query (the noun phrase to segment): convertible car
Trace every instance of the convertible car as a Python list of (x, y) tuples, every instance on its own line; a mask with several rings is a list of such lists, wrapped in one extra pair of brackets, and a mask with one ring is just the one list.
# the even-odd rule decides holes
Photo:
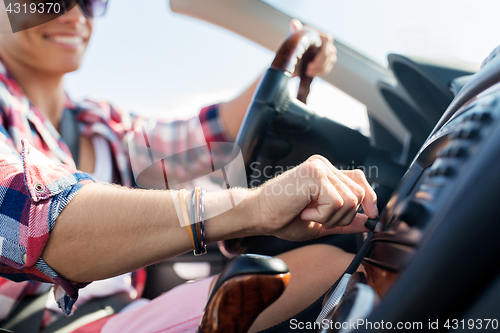
[[(322, 154), (339, 168), (358, 168), (363, 170), (377, 193), (380, 216), (365, 225), (372, 231), (361, 235), (336, 235), (313, 241), (332, 244), (358, 254), (343, 276), (321, 297), (303, 311), (265, 332), (303, 331), (310, 332), (375, 332), (397, 330), (420, 331), (487, 331), (499, 329), (500, 311), (500, 245), (495, 230), (500, 221), (496, 204), (500, 197), (500, 60), (499, 49), (494, 50), (482, 64), (451, 60), (423, 59), (392, 53), (383, 62), (336, 39), (338, 61), (333, 71), (321, 79), (365, 106), (369, 125), (369, 134), (315, 113), (306, 103), (311, 81), (300, 72), (315, 50), (319, 37), (313, 29), (305, 29), (293, 35), (280, 48), (280, 43), (287, 37), (290, 18), (298, 16), (305, 24), (325, 28), (324, 2), (307, 0), (169, 0), (172, 11), (218, 25), (278, 53), (260, 82), (237, 138), (244, 161), (248, 183), (257, 186), (281, 171), (298, 164), (314, 154)], [(269, 237), (251, 237), (226, 241), (212, 247), (206, 256), (183, 255), (149, 267), (145, 296), (152, 298), (190, 278), (177, 275), (182, 264), (209, 265), (211, 274), (222, 273), (211, 295), (199, 332), (246, 332), (260, 311), (278, 297), (286, 284), (287, 268), (271, 256), (309, 243), (292, 243)], [(270, 290), (260, 302), (246, 303), (230, 282), (243, 274), (272, 278), (261, 282)], [(289, 81), (294, 70), (299, 71), (300, 81), (297, 98), (289, 93)], [(487, 45), (499, 45), (499, 29), (494, 34), (477, 36)], [(457, 21), (447, 31), (469, 23)], [(317, 24), (312, 13), (317, 13), (324, 24)], [(335, 265), (334, 261), (324, 257), (324, 265)], [(370, 28), (368, 23), (357, 30), (367, 32)], [(364, 265), (364, 273), (356, 272), (359, 265)]]
[[(366, 105), (371, 134), (368, 138), (357, 131), (314, 113), (305, 105), (309, 82), (302, 76), (298, 99), (289, 96), (287, 84), (297, 57), (305, 61), (314, 49), (315, 37), (305, 32), (282, 47), (261, 82), (246, 116), (237, 140), (244, 156), (248, 180), (258, 184), (267, 179), (250, 165), (257, 160), (259, 168), (272, 167), (278, 172), (284, 167), (298, 164), (315, 153), (327, 156), (337, 167), (355, 166), (364, 170), (379, 197), (380, 218), (367, 222), (367, 227), (373, 231), (362, 236), (342, 238), (338, 236), (323, 240), (358, 254), (340, 281), (332, 281), (332, 288), (304, 311), (268, 331), (275, 332), (302, 330), (313, 332), (387, 331), (397, 329), (414, 331), (479, 330), (497, 330), (500, 313), (500, 280), (498, 259), (500, 248), (494, 228), (499, 221), (495, 203), (500, 197), (500, 57), (498, 49), (490, 54), (481, 67), (458, 61), (437, 61), (389, 53), (385, 67), (337, 40), (338, 62), (334, 70), (322, 79)], [(286, 35), (289, 19), (307, 5), (297, 1), (285, 4), (278, 1), (170, 0), (172, 11), (213, 22), (275, 51)], [(301, 244), (292, 244), (265, 237), (226, 241), (219, 247), (228, 256), (246, 253), (275, 254)], [(227, 327), (220, 321), (215, 331), (245, 331), (245, 327), (226, 319)], [(199, 330), (206, 332), (215, 330), (206, 317)], [(364, 265), (366, 273), (354, 273), (359, 264)], [(209, 303), (207, 316), (214, 316)], [(377, 174), (370, 174), (370, 168), (376, 167)], [(336, 264), (325, 259), (325, 265)], [(303, 15), (313, 11), (310, 7)]]

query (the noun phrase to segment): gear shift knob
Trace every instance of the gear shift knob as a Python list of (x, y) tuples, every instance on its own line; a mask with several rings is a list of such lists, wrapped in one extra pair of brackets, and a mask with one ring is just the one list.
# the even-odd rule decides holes
[(254, 321), (260, 313), (277, 299), (283, 292), (290, 279), (290, 274), (287, 266), (280, 258), (245, 254), (234, 258), (226, 267), (220, 275), (215, 284), (204, 312), (198, 331), (204, 333), (227, 332), (243, 333), (248, 331)]

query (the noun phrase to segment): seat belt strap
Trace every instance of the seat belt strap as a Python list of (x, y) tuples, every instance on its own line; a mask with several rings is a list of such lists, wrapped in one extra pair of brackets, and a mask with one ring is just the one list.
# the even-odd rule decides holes
[(79, 166), (79, 160), (80, 144), (79, 139), (80, 135), (77, 121), (75, 112), (65, 108), (60, 124), (60, 130), (62, 139), (64, 140), (70, 150), (71, 153), (77, 167)]
[(20, 333), (25, 332), (38, 332), (41, 324), (46, 306), (47, 299), (50, 292), (47, 292), (38, 296), (29, 296), (23, 299), (20, 304), (16, 307), (14, 311), (5, 322), (0, 325), (2, 329), (9, 330)]

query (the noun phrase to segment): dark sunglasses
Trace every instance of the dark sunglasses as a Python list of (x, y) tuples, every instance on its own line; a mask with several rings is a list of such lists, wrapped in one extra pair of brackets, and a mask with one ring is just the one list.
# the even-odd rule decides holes
[(54, 19), (73, 9), (77, 5), (79, 5), (84, 15), (88, 17), (99, 17), (105, 14), (107, 6), (109, 0), (3, 0), (4, 2), (10, 25), (11, 31), (5, 29), (5, 32), (10, 32), (14, 33), (34, 27)]
[(99, 17), (104, 15), (106, 11), (108, 0), (60, 0), (53, 2), (58, 2), (65, 11), (67, 11), (73, 8), (76, 2), (80, 7), (85, 16), (92, 17)]

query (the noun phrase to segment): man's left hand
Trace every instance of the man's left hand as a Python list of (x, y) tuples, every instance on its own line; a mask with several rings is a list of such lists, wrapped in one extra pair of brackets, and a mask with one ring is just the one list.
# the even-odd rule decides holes
[[(318, 76), (329, 73), (333, 67), (337, 60), (337, 50), (333, 43), (334, 42), (333, 35), (319, 31), (320, 36), (322, 41), (322, 45), (319, 51), (314, 60), (309, 63), (307, 68), (306, 75), (312, 77)], [(290, 29), (292, 33), (301, 30), (303, 27), (302, 23), (296, 19), (292, 19), (290, 22)]]

